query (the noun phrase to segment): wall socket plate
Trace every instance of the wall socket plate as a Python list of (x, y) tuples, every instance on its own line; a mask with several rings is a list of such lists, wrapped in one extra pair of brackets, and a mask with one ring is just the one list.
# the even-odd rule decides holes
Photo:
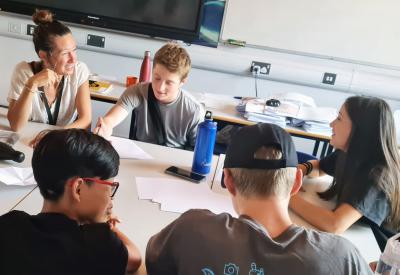
[(88, 34), (87, 37), (87, 45), (98, 47), (104, 48), (105, 46), (105, 37), (101, 36), (94, 35), (90, 34)]
[(323, 76), (322, 83), (330, 85), (334, 85), (335, 83), (336, 77), (337, 75), (333, 73), (331, 73), (325, 72)]
[(8, 30), (10, 33), (21, 34), (21, 24), (16, 22), (9, 22), (8, 25)]
[(258, 70), (258, 74), (261, 75), (269, 75), (271, 67), (271, 64), (269, 63), (260, 62), (256, 61), (252, 61), (250, 69), (250, 72), (254, 73), (255, 72)]

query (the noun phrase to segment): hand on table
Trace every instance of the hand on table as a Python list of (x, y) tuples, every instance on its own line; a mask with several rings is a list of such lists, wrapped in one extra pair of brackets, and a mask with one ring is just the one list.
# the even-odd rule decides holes
[(103, 137), (109, 140), (112, 134), (112, 128), (108, 126), (102, 117), (99, 117), (97, 122), (96, 126), (93, 131), (94, 133)]
[(39, 132), (30, 142), (29, 140), (29, 144), (28, 145), (34, 149), (39, 142), (50, 130), (46, 130)]

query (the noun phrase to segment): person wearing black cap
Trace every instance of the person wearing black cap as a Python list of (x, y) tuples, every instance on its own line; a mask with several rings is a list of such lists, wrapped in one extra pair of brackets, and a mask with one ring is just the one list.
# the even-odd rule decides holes
[(146, 253), (146, 266), (148, 274), (267, 274), (310, 274), (372, 274), (371, 270), (356, 248), (348, 241), (339, 236), (307, 229), (294, 225), (289, 217), (288, 208), (290, 196), (298, 192), (302, 182), (302, 172), (297, 167), (297, 157), (295, 148), (290, 135), (278, 126), (270, 124), (260, 124), (241, 128), (233, 137), (227, 151), (224, 166), (224, 182), (231, 196), (233, 205), (240, 218), (235, 218), (226, 213), (216, 215), (207, 210), (190, 210), (150, 239)]

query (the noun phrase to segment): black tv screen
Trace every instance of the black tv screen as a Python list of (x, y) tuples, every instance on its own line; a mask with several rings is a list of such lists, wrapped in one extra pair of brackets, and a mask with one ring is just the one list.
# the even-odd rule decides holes
[(0, 0), (0, 9), (7, 12), (18, 13), (31, 16), (36, 8), (45, 8), (51, 10), (55, 15), (56, 19), (69, 22), (133, 33), (143, 34), (155, 37), (159, 37), (182, 40), (187, 42), (191, 42), (199, 37), (199, 33), (204, 0), (114, 0), (110, 1), (92, 0), (35, 0), (13, 1), (4, 1)]

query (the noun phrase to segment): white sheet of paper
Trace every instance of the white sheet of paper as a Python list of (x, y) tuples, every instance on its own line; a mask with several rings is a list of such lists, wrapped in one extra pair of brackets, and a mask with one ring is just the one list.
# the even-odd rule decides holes
[(229, 213), (234, 216), (237, 216), (234, 210), (229, 196), (222, 195), (213, 193), (206, 182), (195, 184), (184, 180), (163, 178), (155, 178), (137, 177), (136, 182), (139, 199), (147, 199), (160, 204), (160, 210), (181, 213), (183, 213), (190, 209), (207, 209), (217, 214), (225, 212)]
[(153, 159), (153, 157), (149, 154), (136, 145), (134, 141), (129, 139), (117, 137), (112, 136), (110, 140), (112, 145), (118, 153), (121, 159)]
[(27, 168), (13, 167), (3, 167), (5, 168), (0, 168), (0, 181), (7, 185), (16, 185), (21, 186), (36, 185), (35, 178), (34, 180), (33, 172), (31, 167)]

